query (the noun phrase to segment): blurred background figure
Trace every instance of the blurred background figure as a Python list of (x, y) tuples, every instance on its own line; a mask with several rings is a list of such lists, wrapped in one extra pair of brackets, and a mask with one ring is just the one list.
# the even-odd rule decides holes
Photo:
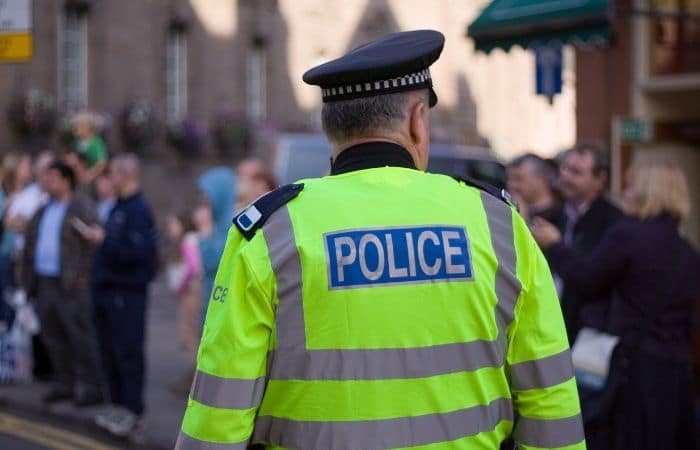
[[(16, 285), (15, 267), (19, 261), (24, 245), (24, 232), (26, 225), (40, 208), (49, 200), (46, 191), (46, 176), (48, 167), (52, 164), (55, 158), (54, 154), (48, 150), (40, 153), (33, 162), (29, 155), (17, 155), (16, 164), (12, 161), (15, 157), (9, 156), (9, 167), (15, 166), (15, 171), (8, 170), (7, 188), (9, 193), (4, 206), (3, 224), (4, 228), (3, 239), (0, 251), (0, 258), (5, 286), (2, 293), (9, 295), (13, 293)], [(40, 379), (49, 379), (52, 375), (52, 368), (48, 352), (39, 336), (35, 335), (32, 339), (33, 365), (33, 374)]]
[(0, 165), (0, 330), (7, 331), (11, 325), (14, 318), (14, 312), (10, 306), (5, 302), (3, 294), (4, 288), (8, 283), (4, 281), (3, 266), (1, 249), (3, 234), (4, 236), (4, 227), (2, 223), (4, 214), (4, 210), (6, 198), (5, 199), (6, 192), (4, 184), (4, 176), (5, 172), (4, 161), (7, 157), (7, 154)]
[(14, 192), (10, 195), (5, 214), (5, 228), (18, 232), (15, 241), (15, 246), (17, 250), (21, 249), (23, 241), (21, 235), (26, 223), (31, 219), (38, 209), (46, 203), (47, 196), (43, 186), (43, 178), (48, 166), (55, 160), (52, 152), (43, 152), (36, 159), (33, 164), (30, 155), (21, 155), (12, 181)]
[(267, 167), (263, 161), (257, 158), (246, 158), (237, 165), (235, 170), (236, 176), (236, 192), (237, 196), (236, 207), (236, 212), (242, 209), (262, 195), (277, 188), (277, 182), (273, 174)]
[(94, 246), (79, 232), (97, 220), (89, 199), (73, 192), (76, 186), (76, 176), (68, 166), (60, 162), (53, 162), (46, 172), (45, 187), (50, 199), (47, 205), (41, 208), (29, 223), (26, 230), (26, 241), (22, 262), (22, 285), (29, 297), (35, 300), (41, 324), (40, 336), (48, 352), (55, 374), (55, 384), (43, 399), (47, 403), (71, 399), (78, 408), (102, 402), (95, 336), (93, 328), (89, 290), (89, 276)]
[(235, 188), (236, 177), (231, 169), (224, 167), (215, 167), (202, 174), (197, 182), (200, 193), (200, 207), (195, 212), (194, 218), (199, 238), (199, 245), (203, 270), (201, 323), (204, 320), (217, 269), (226, 241), (229, 227), (233, 218), (236, 199)]
[(628, 174), (628, 187), (624, 194), (624, 208), (631, 218), (620, 222), (607, 231), (599, 245), (584, 258), (567, 243), (558, 229), (545, 221), (537, 220), (532, 228), (533, 236), (546, 252), (551, 265), (564, 280), (568, 288), (589, 298), (614, 298), (608, 316), (589, 322), (584, 318), (583, 324), (621, 337), (621, 349), (613, 357), (626, 357), (629, 361), (609, 413), (598, 418), (587, 426), (588, 449), (680, 450), (694, 448), (694, 409), (691, 358), (692, 319), (700, 288), (700, 257), (678, 230), (689, 214), (690, 204), (686, 180), (682, 171), (674, 161), (649, 159), (634, 163)]
[[(605, 192), (608, 181), (609, 166), (607, 158), (602, 150), (592, 146), (582, 145), (568, 151), (563, 157), (560, 168), (559, 186), (564, 202), (560, 212), (553, 217), (553, 222), (562, 235), (563, 242), (576, 254), (582, 256), (589, 255), (598, 245), (605, 233), (623, 217), (623, 213), (606, 198)], [(566, 285), (566, 281), (562, 282), (554, 271), (570, 342), (574, 340), (580, 328), (579, 318), (582, 301), (582, 293)], [(596, 304), (589, 303), (585, 309), (606, 308), (607, 302)], [(600, 316), (601, 312), (593, 311), (591, 315)]]
[(170, 385), (170, 389), (177, 394), (186, 395), (189, 391), (194, 376), (196, 352), (199, 339), (201, 308), (201, 282), (202, 268), (199, 250), (199, 244), (192, 217), (186, 213), (170, 214), (167, 220), (167, 235), (171, 245), (170, 258), (167, 271), (168, 285), (170, 289), (176, 297), (177, 305), (178, 328), (181, 346), (183, 351), (188, 369), (180, 380)]
[(512, 160), (507, 167), (507, 189), (518, 203), (521, 214), (527, 220), (536, 217), (541, 217), (551, 222), (559, 210), (560, 205), (552, 190), (555, 175), (553, 167), (548, 161), (532, 153), (527, 153)]
[(117, 200), (117, 197), (114, 186), (109, 176), (103, 173), (102, 175), (97, 176), (95, 180), (94, 191), (96, 202), (96, 207), (99, 220), (102, 225), (106, 224), (110, 214)]
[(21, 228), (22, 222), (16, 220), (11, 222), (8, 217), (8, 212), (17, 197), (32, 180), (31, 160), (28, 156), (15, 153), (8, 153), (3, 157), (2, 172), (2, 211), (3, 227), (2, 242), (0, 246), (0, 282), (3, 288), (3, 293), (14, 286), (14, 280), (12, 266), (15, 253), (15, 239), (17, 235), (15, 228)]
[(97, 114), (86, 111), (82, 111), (74, 116), (73, 121), (73, 133), (76, 138), (76, 152), (84, 158), (87, 164), (88, 170), (86, 176), (86, 180), (89, 184), (95, 177), (103, 172), (107, 165), (108, 156), (105, 144), (98, 133), (101, 123), (101, 119)]
[(92, 226), (89, 232), (89, 238), (100, 246), (96, 254), (93, 270), (94, 314), (104, 371), (109, 385), (110, 399), (114, 407), (96, 417), (96, 423), (115, 435), (124, 436), (140, 430), (141, 424), (140, 418), (144, 410), (143, 391), (145, 374), (144, 345), (148, 286), (155, 276), (157, 261), (156, 227), (150, 208), (141, 191), (141, 166), (138, 158), (130, 153), (116, 157), (112, 162), (109, 171), (118, 199), (104, 227)]
[(9, 152), (2, 159), (2, 179), (0, 197), (2, 204), (0, 211), (1, 229), (0, 250), (0, 318), (5, 324), (7, 330), (11, 329), (15, 314), (14, 310), (8, 301), (16, 285), (14, 277), (15, 240), (17, 232), (7, 225), (7, 211), (12, 202), (16, 197), (31, 180), (31, 161), (29, 157), (15, 152)]
[(94, 196), (93, 187), (93, 183), (94, 179), (90, 171), (88, 162), (85, 155), (75, 152), (71, 152), (63, 156), (62, 160), (72, 169), (75, 174), (77, 186), (76, 187), (75, 192), (80, 194), (87, 198), (92, 200)]

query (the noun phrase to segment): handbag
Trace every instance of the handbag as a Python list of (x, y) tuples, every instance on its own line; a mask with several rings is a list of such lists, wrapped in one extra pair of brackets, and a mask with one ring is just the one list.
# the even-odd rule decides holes
[[(623, 350), (620, 337), (598, 329), (589, 327), (584, 327), (579, 331), (572, 347), (572, 361), (580, 398), (582, 418), (584, 423), (606, 416), (614, 403), (619, 387), (626, 381), (624, 368), (629, 361), (628, 356)], [(619, 300), (615, 292), (612, 297), (611, 304)]]
[(620, 341), (620, 337), (592, 328), (584, 327), (579, 332), (572, 348), (572, 360), (576, 379), (578, 385), (598, 392), (604, 388), (608, 379), (611, 365), (612, 356)]
[[(582, 418), (585, 424), (598, 419), (603, 419), (608, 415), (614, 404), (619, 390), (627, 381), (628, 377), (627, 369), (651, 327), (655, 316), (646, 314), (642, 331), (631, 338), (627, 336), (621, 337), (596, 328), (585, 327), (580, 330), (572, 347), (572, 361), (580, 398)], [(612, 305), (620, 301), (618, 293), (614, 292), (610, 301)], [(604, 327), (609, 329), (610, 313), (615, 307), (611, 307), (608, 312), (608, 323)]]

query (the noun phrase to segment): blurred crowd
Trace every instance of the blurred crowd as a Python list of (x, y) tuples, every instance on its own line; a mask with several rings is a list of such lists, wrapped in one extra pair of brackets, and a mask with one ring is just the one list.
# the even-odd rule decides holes
[[(209, 169), (197, 179), (198, 202), (168, 213), (161, 234), (141, 187), (141, 165), (138, 156), (124, 153), (110, 159), (103, 141), (98, 137), (95, 117), (85, 111), (74, 117), (75, 149), (60, 155), (46, 150), (32, 158), (26, 154), (8, 153), (2, 158), (0, 201), (0, 381), (21, 380), (34, 376), (52, 382), (44, 402), (71, 401), (78, 407), (108, 402), (111, 406), (95, 418), (96, 423), (116, 435), (127, 435), (142, 427), (144, 376), (144, 347), (148, 286), (161, 268), (177, 306), (178, 330), (186, 371), (170, 389), (181, 396), (188, 394), (195, 371), (195, 356), (214, 279), (234, 213), (278, 185), (265, 163), (249, 157), (232, 169), (223, 166)], [(690, 210), (687, 184), (679, 166), (666, 160), (642, 160), (630, 167), (623, 198), (611, 199), (606, 192), (609, 168), (604, 151), (592, 146), (578, 146), (548, 160), (528, 152), (507, 164), (507, 185), (552, 270), (570, 340), (581, 397), (589, 449), (615, 449), (645, 447), (676, 448), (669, 442), (694, 435), (693, 335), (700, 276), (700, 257), (679, 230)], [(159, 236), (165, 236), (166, 246), (159, 245)], [(594, 346), (587, 337), (599, 337)]]
[(621, 199), (611, 199), (607, 194), (609, 167), (604, 151), (592, 146), (580, 146), (563, 153), (554, 160), (546, 160), (532, 154), (526, 154), (513, 160), (507, 167), (508, 189), (516, 199), (537, 243), (543, 251), (553, 273), (572, 350), (573, 360), (582, 406), (588, 449), (666, 448), (694, 448), (695, 416), (693, 369), (693, 342), (696, 305), (700, 297), (700, 257), (681, 232), (681, 226), (689, 215), (690, 203), (687, 184), (682, 170), (676, 163), (661, 159), (639, 160), (626, 173), (626, 188)]
[[(59, 154), (47, 150), (33, 157), (25, 153), (7, 153), (2, 160), (0, 200), (0, 382), (27, 381), (34, 377), (51, 383), (43, 398), (44, 403), (68, 401), (80, 408), (108, 402), (95, 419), (96, 424), (114, 434), (124, 436), (139, 432), (143, 424), (146, 317), (149, 284), (162, 268), (177, 305), (178, 331), (188, 371), (170, 388), (175, 392), (186, 396), (193, 379), (196, 350), (214, 278), (234, 211), (277, 186), (266, 166), (257, 159), (244, 159), (234, 170), (224, 167), (209, 168), (198, 180), (199, 202), (169, 214), (160, 234), (150, 206), (142, 192), (141, 162), (135, 154), (121, 154), (110, 159), (105, 144), (97, 133), (98, 118), (86, 111), (73, 117), (73, 131), (77, 139), (73, 150)], [(162, 234), (167, 237), (165, 246), (160, 245)]]
[(216, 167), (208, 170), (198, 178), (199, 205), (186, 205), (181, 211), (171, 213), (167, 218), (167, 236), (170, 247), (166, 272), (169, 287), (176, 297), (178, 306), (178, 325), (181, 343), (189, 369), (179, 381), (169, 387), (175, 392), (185, 395), (189, 392), (195, 369), (195, 355), (215, 276), (234, 213), (264, 194), (276, 188), (278, 183), (263, 161), (250, 157), (240, 162), (234, 171), (225, 167)]

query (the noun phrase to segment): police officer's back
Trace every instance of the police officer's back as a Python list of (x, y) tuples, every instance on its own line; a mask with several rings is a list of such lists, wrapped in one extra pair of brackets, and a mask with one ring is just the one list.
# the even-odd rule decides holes
[(521, 218), (499, 193), (492, 194), (448, 177), (424, 173), (429, 153), (429, 107), (437, 103), (428, 68), (438, 57), (443, 47), (443, 36), (430, 30), (390, 35), (306, 73), (305, 81), (322, 87), (324, 103), (323, 124), (334, 149), (331, 176), (284, 187), (255, 202), (234, 220), (214, 288), (198, 358), (198, 369), (177, 449), (245, 449), (249, 443), (304, 450), (418, 448), (494, 449), (513, 432), (522, 448), (585, 448), (575, 384), (561, 315), (548, 267)]

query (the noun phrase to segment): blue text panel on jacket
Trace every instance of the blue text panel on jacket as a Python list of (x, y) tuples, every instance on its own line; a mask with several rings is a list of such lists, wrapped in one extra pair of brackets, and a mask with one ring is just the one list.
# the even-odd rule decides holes
[(420, 283), (453, 280), (457, 281), (472, 280), (473, 274), (468, 239), (464, 228), (453, 226), (432, 225), (415, 227), (351, 230), (329, 233), (324, 236), (329, 276), (329, 289), (335, 289), (390, 284)]

